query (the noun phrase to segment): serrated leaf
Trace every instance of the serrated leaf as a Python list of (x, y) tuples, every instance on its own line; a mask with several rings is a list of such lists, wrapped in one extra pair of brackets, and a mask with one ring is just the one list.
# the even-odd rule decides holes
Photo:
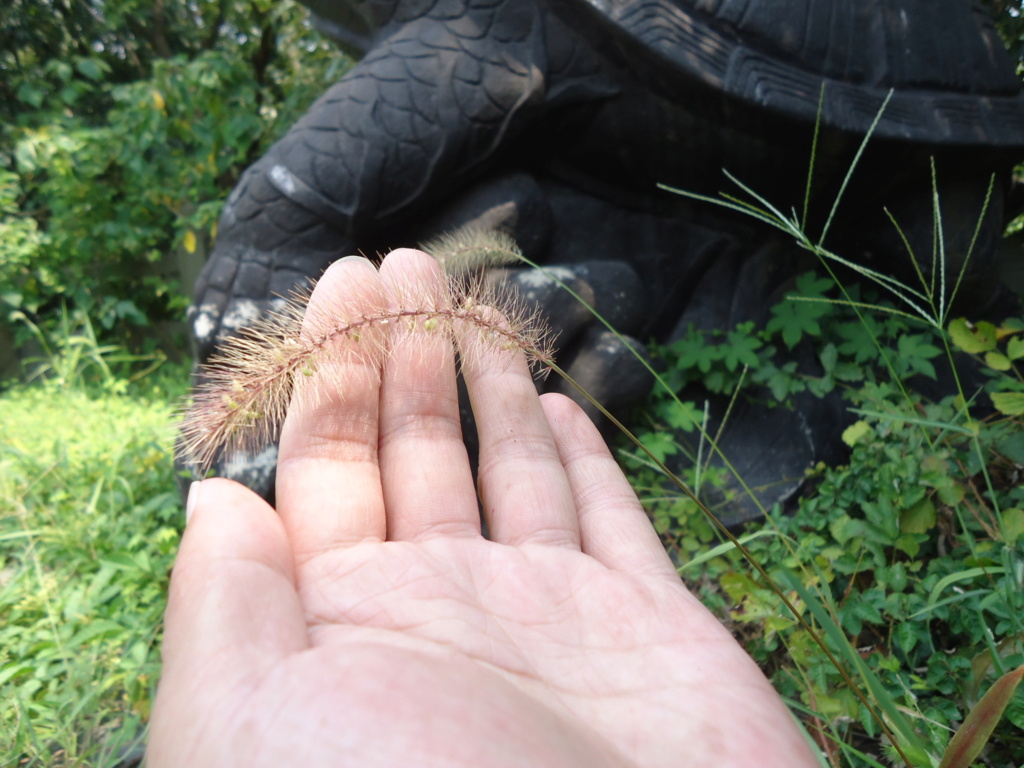
[(674, 403), (667, 409), (665, 416), (665, 420), (668, 425), (674, 429), (686, 432), (692, 431), (696, 425), (694, 418), (698, 413), (695, 403), (687, 402), (681, 405)]
[(736, 331), (730, 331), (727, 336), (727, 343), (725, 347), (724, 360), (727, 368), (731, 371), (735, 370), (741, 365), (757, 368), (761, 364), (756, 351), (763, 345), (749, 330), (745, 333), (740, 328)]
[(996, 410), (1005, 415), (1010, 416), (1017, 416), (1024, 415), (1024, 393), (1008, 392), (1003, 392), (999, 393), (991, 393), (990, 397)]
[(659, 460), (664, 462), (667, 457), (673, 455), (678, 452), (679, 447), (674, 440), (671, 435), (666, 432), (656, 432), (643, 437), (643, 442), (645, 447)]
[(1024, 510), (1015, 507), (1004, 510), (1001, 515), (1001, 525), (1002, 531), (1006, 539), (1007, 544), (1013, 545), (1024, 533)]
[(900, 513), (900, 532), (905, 534), (926, 533), (936, 524), (936, 512), (934, 504), (931, 499), (925, 498)]
[(895, 630), (895, 637), (898, 645), (904, 654), (909, 655), (919, 641), (921, 634), (921, 629), (915, 622), (905, 621), (899, 623)]
[(819, 354), (819, 359), (826, 373), (830, 373), (835, 369), (838, 359), (838, 350), (834, 344), (830, 343), (823, 348)]

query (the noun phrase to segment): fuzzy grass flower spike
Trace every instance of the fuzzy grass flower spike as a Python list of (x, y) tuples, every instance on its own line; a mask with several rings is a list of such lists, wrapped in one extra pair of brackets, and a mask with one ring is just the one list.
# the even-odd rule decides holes
[[(325, 389), (344, 396), (347, 381), (328, 381), (325, 386), (297, 386), (297, 382), (339, 371), (377, 369), (400, 337), (417, 334), (425, 345), (441, 341), (452, 344), (469, 329), (486, 345), (521, 349), (536, 368), (546, 371), (553, 361), (550, 332), (536, 313), (529, 312), (513, 293), (482, 279), (482, 268), (518, 259), (520, 253), (511, 239), (500, 233), (470, 229), (451, 234), (426, 247), (443, 268), (447, 279), (425, 291), (400, 288), (375, 302), (361, 303), (355, 312), (350, 302), (318, 305), (315, 312), (306, 312), (312, 289), (283, 299), (280, 308), (222, 344), (220, 352), (201, 369), (193, 401), (182, 418), (179, 454), (204, 475), (219, 454), (254, 450), (276, 441), (293, 396), (318, 398)], [(459, 344), (461, 362), (469, 351), (480, 346)], [(356, 358), (372, 362), (368, 367), (344, 365)]]

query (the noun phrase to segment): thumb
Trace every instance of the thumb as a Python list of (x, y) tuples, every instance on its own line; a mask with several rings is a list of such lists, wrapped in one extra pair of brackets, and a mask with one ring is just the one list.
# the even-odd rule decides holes
[(172, 574), (165, 623), (163, 650), (164, 665), (151, 726), (154, 739), (188, 713), (193, 717), (204, 701), (213, 706), (226, 689), (255, 683), (265, 671), (286, 656), (309, 646), (305, 619), (295, 587), (292, 553), (285, 529), (273, 508), (250, 490), (230, 480), (212, 479), (193, 484), (189, 501), (190, 516)]

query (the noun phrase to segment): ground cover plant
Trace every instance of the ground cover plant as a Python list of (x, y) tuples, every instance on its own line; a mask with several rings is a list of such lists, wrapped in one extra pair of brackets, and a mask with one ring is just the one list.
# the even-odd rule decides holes
[[(847, 307), (819, 304), (804, 320), (821, 324), (821, 376), (805, 377), (775, 366), (773, 344), (784, 348), (781, 329), (740, 328), (700, 348), (721, 386), (738, 386), (743, 365), (730, 363), (728, 351), (754, 347), (759, 355), (747, 364), (745, 380), (759, 397), (777, 397), (781, 407), (790, 393), (809, 387), (824, 394), (839, 387), (855, 416), (843, 437), (851, 451), (842, 466), (819, 466), (807, 477), (807, 488), (790, 510), (772, 509), (765, 525), (745, 527), (741, 538), (749, 552), (787, 593), (881, 712), (902, 712), (920, 750), (913, 765), (936, 765), (956, 728), (997, 678), (1024, 663), (1021, 610), (1024, 545), (1024, 432), (1019, 415), (1000, 413), (991, 402), (976, 405), (985, 418), (965, 419), (962, 399), (952, 393), (934, 402), (891, 381), (880, 351), (853, 342), (861, 323)], [(655, 524), (687, 579), (734, 629), (796, 709), (807, 715), (833, 765), (885, 765), (892, 752), (879, 744), (879, 727), (842, 679), (839, 671), (735, 548), (726, 542), (693, 500), (667, 490), (663, 477), (633, 448), (630, 461), (637, 490), (647, 502)], [(872, 327), (887, 354), (914, 348), (898, 363), (902, 375), (928, 376), (944, 362), (937, 334), (890, 315)], [(668, 435), (700, 414), (699, 402), (683, 405), (662, 395), (652, 398), (640, 436), (666, 458), (681, 449)], [(1017, 765), (1024, 750), (1024, 696), (1015, 693), (981, 765)], [(976, 394), (978, 402), (1020, 391), (1019, 341), (1012, 346), (1018, 361), (1002, 374), (986, 366), (986, 390)], [(694, 369), (676, 350), (665, 350), (670, 379), (683, 383)], [(713, 487), (722, 477), (697, 465), (686, 476), (694, 488)], [(1024, 333), (1024, 323), (1010, 319), (999, 333), (1004, 350)], [(822, 278), (804, 277), (803, 288), (823, 285)], [(691, 338), (678, 346), (696, 350)]]
[(33, 367), (41, 374), (32, 382), (12, 385), (0, 393), (0, 764), (14, 766), (114, 766), (122, 757), (139, 753), (159, 668), (159, 637), (167, 580), (184, 516), (170, 465), (175, 405), (188, 376), (180, 366), (146, 374), (153, 361), (118, 363), (118, 350), (97, 345), (87, 320), (81, 327), (69, 321), (69, 335), (50, 341), (52, 355)]
[[(639, 488), (659, 489), (650, 506), (656, 526), (727, 622), (748, 633), (748, 650), (773, 673), (777, 686), (809, 719), (824, 753), (833, 764), (880, 765), (893, 760), (915, 766), (1017, 765), (1024, 750), (1024, 693), (1017, 689), (1024, 672), (1024, 625), (1020, 611), (1024, 581), (1024, 420), (1024, 318), (1008, 317), (999, 325), (951, 313), (975, 241), (961, 257), (958, 275), (947, 267), (939, 192), (933, 193), (934, 239), (930, 262), (908, 248), (920, 285), (909, 285), (850, 261), (824, 247), (829, 225), (858, 162), (855, 157), (819, 238), (812, 240), (796, 211), (788, 217), (734, 178), (743, 195), (704, 200), (744, 213), (786, 233), (820, 260), (820, 272), (804, 274), (762, 330), (746, 324), (707, 340), (696, 331), (661, 353), (667, 375), (647, 414), (677, 432), (700, 428), (700, 409), (675, 395), (694, 376), (712, 392), (753, 393), (780, 405), (803, 390), (820, 397), (839, 389), (856, 419), (842, 435), (850, 451), (848, 464), (816, 468), (792, 511), (766, 510), (767, 525), (736, 540), (688, 487), (686, 497), (664, 496), (651, 468), (666, 471), (662, 459), (684, 448), (658, 428), (640, 435)], [(811, 376), (775, 353), (791, 348), (812, 335), (820, 370)], [(722, 482), (698, 451), (688, 477), (694, 489)], [(852, 285), (836, 277), (839, 265), (854, 271), (862, 281)], [(940, 366), (947, 381), (938, 387), (915, 387), (915, 379), (938, 379)], [(743, 553), (743, 558), (709, 563), (715, 552)], [(702, 431), (700, 445), (715, 450), (714, 438)], [(709, 551), (720, 531), (730, 541)]]

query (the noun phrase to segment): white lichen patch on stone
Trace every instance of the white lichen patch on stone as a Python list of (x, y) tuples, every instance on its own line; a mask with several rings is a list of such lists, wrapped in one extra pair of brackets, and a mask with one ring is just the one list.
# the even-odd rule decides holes
[(222, 320), (222, 328), (227, 331), (231, 331), (250, 326), (257, 320), (260, 315), (260, 308), (256, 301), (245, 299), (239, 299), (232, 302), (228, 311), (224, 316)]
[(203, 342), (208, 341), (216, 330), (216, 324), (214, 318), (214, 309), (213, 305), (203, 305), (198, 310), (192, 323), (194, 335), (199, 342)]
[(278, 445), (271, 445), (256, 453), (248, 452), (238, 452), (227, 461), (221, 469), (223, 476), (245, 483), (252, 483), (258, 480), (269, 480), (277, 465), (278, 453)]

